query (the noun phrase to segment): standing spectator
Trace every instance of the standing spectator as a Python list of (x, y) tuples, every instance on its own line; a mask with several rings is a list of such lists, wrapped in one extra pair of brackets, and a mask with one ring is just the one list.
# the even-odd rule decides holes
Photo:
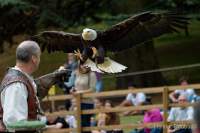
[(68, 53), (67, 56), (67, 60), (63, 67), (66, 69), (75, 70), (78, 64), (76, 56), (75, 57), (74, 53)]
[(65, 66), (60, 66), (59, 70), (66, 69), (68, 69), (72, 71), (71, 74), (72, 75), (68, 78), (67, 78), (68, 80), (63, 83), (63, 82), (58, 83), (59, 86), (63, 89), (64, 89), (65, 94), (69, 94), (70, 91), (73, 86), (74, 88), (75, 77), (76, 79), (75, 74), (75, 70), (76, 70), (78, 66), (78, 62), (75, 55), (72, 53), (68, 53), (67, 56), (67, 62), (63, 65)]
[[(126, 97), (126, 99), (119, 105), (122, 106), (136, 106), (143, 105), (146, 101), (146, 95), (144, 93), (140, 92), (139, 93), (133, 94), (134, 93), (129, 93)], [(124, 115), (128, 115), (140, 113), (142, 111), (127, 111), (129, 112), (125, 112)], [(131, 90), (134, 89), (136, 88), (132, 85), (131, 85), (127, 88)]]
[[(181, 121), (192, 120), (193, 118), (193, 108), (191, 107), (174, 107), (172, 108), (171, 109), (168, 117), (168, 121)], [(176, 129), (175, 127), (171, 128), (171, 126), (168, 130), (169, 133), (191, 133), (191, 129), (188, 128), (184, 129)], [(187, 103), (188, 101), (185, 95), (180, 95), (178, 99), (178, 103), (183, 104), (183, 103)]]
[[(59, 82), (57, 83), (59, 87), (63, 89), (65, 94), (69, 94), (71, 89), (74, 87), (75, 83), (76, 76), (76, 72), (75, 72), (78, 67), (78, 62), (75, 55), (73, 54), (75, 53), (68, 53), (67, 55), (67, 59), (66, 63), (62, 66), (60, 66), (59, 70), (66, 69), (68, 69), (72, 71), (70, 76), (71, 77), (67, 78), (67, 81), (61, 82)], [(65, 106), (67, 110), (68, 110), (71, 105), (70, 101), (68, 100), (65, 101)]]
[(91, 92), (95, 91), (96, 83), (96, 76), (94, 72), (90, 71), (90, 68), (88, 68), (82, 65), (81, 64), (77, 70), (76, 69), (76, 74), (75, 85), (74, 90), (71, 91), (75, 91), (77, 93), (84, 93)]
[[(178, 102), (178, 96), (181, 95), (186, 95), (189, 102), (192, 102), (193, 99), (196, 94), (195, 93), (193, 88), (188, 88), (185, 90), (175, 90), (175, 91), (170, 93), (169, 96), (170, 100), (172, 100), (172, 102)], [(181, 77), (179, 81), (181, 86), (185, 86), (188, 85), (187, 79), (185, 77)]]
[[(96, 82), (96, 76), (94, 72), (93, 72), (88, 68), (82, 65), (79, 65), (79, 67), (76, 71), (75, 87), (74, 88), (74, 89), (70, 92), (74, 94), (79, 93), (86, 93), (91, 92), (95, 90)], [(90, 99), (83, 99), (81, 104), (81, 108), (82, 110), (87, 109), (93, 109), (93, 104)], [(83, 123), (81, 123), (83, 127), (91, 126), (90, 125), (90, 118), (93, 116), (89, 114), (90, 115), (83, 115), (81, 116), (82, 122)], [(87, 133), (86, 131), (85, 133)]]

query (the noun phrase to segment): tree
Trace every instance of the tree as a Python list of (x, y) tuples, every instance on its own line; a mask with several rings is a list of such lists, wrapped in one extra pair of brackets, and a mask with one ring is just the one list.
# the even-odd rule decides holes
[(0, 18), (1, 19), (0, 26), (0, 53), (4, 52), (3, 51), (3, 42), (8, 41), (12, 45), (12, 36), (19, 34), (34, 34), (37, 30), (42, 29), (54, 28), (65, 29), (71, 26), (75, 26), (83, 24), (86, 24), (86, 22), (97, 22), (101, 21), (97, 14), (103, 11), (105, 8), (110, 6), (110, 0), (104, 0), (97, 2), (94, 0), (67, 0), (69, 1), (63, 0), (26, 0), (0, 0), (0, 9), (1, 13)]

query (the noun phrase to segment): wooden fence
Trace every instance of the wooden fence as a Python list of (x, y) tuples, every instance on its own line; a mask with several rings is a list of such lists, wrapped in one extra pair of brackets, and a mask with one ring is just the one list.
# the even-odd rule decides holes
[[(55, 109), (55, 101), (62, 101), (68, 99), (76, 98), (77, 110), (75, 111), (56, 111), (46, 115), (49, 115), (58, 116), (75, 115), (77, 122), (77, 128), (59, 129), (49, 129), (43, 132), (48, 133), (64, 133), (72, 131), (75, 131), (76, 133), (80, 133), (84, 131), (98, 130), (101, 129), (110, 130), (115, 128), (120, 129), (130, 129), (148, 127), (163, 127), (163, 133), (167, 133), (167, 128), (169, 125), (180, 124), (191, 126), (192, 122), (193, 121), (185, 121), (169, 122), (167, 121), (168, 113), (168, 107), (178, 107), (176, 106), (185, 107), (193, 105), (194, 104), (189, 103), (185, 104), (170, 104), (168, 101), (168, 96), (169, 92), (179, 89), (183, 90), (189, 88), (200, 89), (200, 84), (190, 84), (192, 85), (184, 86), (166, 86), (162, 87), (144, 88), (129, 90), (123, 90), (109, 91), (97, 93), (75, 94), (77, 95), (65, 95), (53, 96), (43, 99), (43, 103), (44, 102), (50, 101), (51, 103), (52, 109)], [(153, 108), (159, 108), (163, 110), (163, 121), (161, 122), (145, 124), (127, 124), (113, 125), (98, 127), (81, 127), (81, 115), (84, 114), (96, 114), (100, 112), (118, 112), (140, 110), (148, 110)], [(142, 92), (146, 94), (162, 94), (160, 95), (161, 103), (159, 104), (145, 105), (138, 106), (122, 107), (115, 107), (108, 109), (97, 109), (81, 110), (81, 103), (82, 99), (87, 98), (107, 98), (127, 95), (129, 93), (139, 93), (137, 92)]]

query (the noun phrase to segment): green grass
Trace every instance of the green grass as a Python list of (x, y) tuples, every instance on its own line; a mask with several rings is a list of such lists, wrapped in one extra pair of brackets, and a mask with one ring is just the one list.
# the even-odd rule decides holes
[[(120, 117), (120, 120), (121, 124), (137, 124), (142, 121), (143, 117), (144, 116), (138, 115), (134, 116), (126, 116)], [(134, 129), (124, 129), (124, 132), (127, 133), (128, 133), (132, 130)]]

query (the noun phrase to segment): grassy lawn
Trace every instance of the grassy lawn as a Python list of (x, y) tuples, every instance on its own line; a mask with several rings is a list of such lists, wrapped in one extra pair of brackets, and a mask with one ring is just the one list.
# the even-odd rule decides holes
[[(121, 123), (122, 124), (138, 124), (138, 122), (142, 121), (143, 117), (144, 116), (138, 115), (134, 116), (124, 116), (120, 118), (121, 120), (120, 119)], [(132, 130), (134, 129), (124, 129), (124, 132), (127, 133), (128, 133)]]

